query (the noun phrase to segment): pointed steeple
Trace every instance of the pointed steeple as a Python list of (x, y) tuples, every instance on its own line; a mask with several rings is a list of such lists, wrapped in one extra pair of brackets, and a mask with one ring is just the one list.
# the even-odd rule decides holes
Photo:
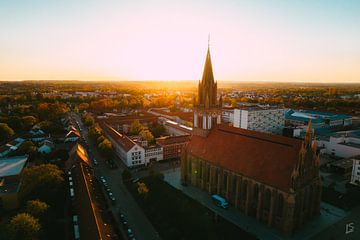
[(217, 106), (217, 83), (215, 83), (213, 73), (211, 58), (210, 53), (210, 48), (208, 47), (203, 73), (201, 81), (199, 84), (199, 105), (203, 106), (207, 106), (207, 108), (212, 108)]
[(199, 81), (198, 86), (198, 99), (197, 104), (194, 104), (194, 109), (193, 134), (203, 137), (207, 137), (212, 128), (217, 124), (221, 124), (221, 108), (218, 103), (217, 94), (217, 84), (214, 80), (211, 58), (210, 53), (210, 49), (209, 44), (208, 46), (203, 73), (201, 81)]
[(308, 124), (308, 125), (305, 137), (305, 144), (309, 146), (311, 146), (312, 142), (312, 124), (311, 119)]
[(315, 154), (317, 150), (317, 142), (315, 137), (314, 135), (314, 140), (312, 145), (312, 149)]
[(211, 61), (210, 48), (208, 47), (205, 63), (202, 78), (202, 84), (206, 85), (210, 85), (214, 84), (214, 79), (212, 65)]

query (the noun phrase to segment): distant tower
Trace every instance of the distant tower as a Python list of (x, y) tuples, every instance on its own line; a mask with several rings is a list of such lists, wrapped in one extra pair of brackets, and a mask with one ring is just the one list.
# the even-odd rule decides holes
[(198, 97), (196, 102), (195, 100), (194, 111), (194, 120), (193, 124), (194, 130), (194, 134), (206, 137), (210, 129), (216, 124), (220, 124), (221, 120), (221, 108), (219, 105), (217, 98), (217, 84), (214, 80), (209, 45), (208, 47), (205, 64), (202, 79), (198, 84)]

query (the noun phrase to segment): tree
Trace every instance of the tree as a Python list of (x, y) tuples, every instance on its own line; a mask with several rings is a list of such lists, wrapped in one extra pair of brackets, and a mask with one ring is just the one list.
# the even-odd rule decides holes
[(112, 144), (108, 139), (104, 139), (98, 146), (99, 149), (101, 153), (107, 156), (110, 156), (112, 152)]
[(24, 128), (27, 130), (31, 129), (31, 127), (37, 123), (37, 119), (33, 116), (26, 116), (22, 117), (22, 120)]
[(19, 213), (11, 219), (10, 223), (9, 223), (8, 227), (10, 238), (15, 240), (19, 239), (26, 240), (32, 240), (37, 239), (41, 229), (41, 226), (38, 219), (27, 213)]
[(40, 103), (37, 107), (38, 112), (40, 120), (55, 120), (59, 119), (65, 115), (69, 110), (69, 107), (64, 103)]
[(144, 128), (144, 126), (138, 121), (140, 120), (135, 120), (135, 122), (134, 120), (132, 124), (131, 124), (129, 133), (132, 135), (138, 135)]
[(62, 161), (66, 161), (69, 157), (68, 151), (65, 149), (58, 149), (51, 153), (50, 154), (48, 157), (50, 159), (60, 159)]
[(64, 133), (64, 129), (62, 125), (57, 121), (50, 121), (46, 120), (38, 123), (39, 127), (44, 131), (48, 133)]
[(105, 140), (106, 139), (102, 134), (101, 136), (97, 138), (97, 143), (99, 144)]
[(30, 196), (33, 198), (37, 198), (47, 202), (56, 201), (58, 191), (62, 188), (64, 184), (63, 171), (59, 169), (59, 167), (53, 164), (42, 164), (40, 165), (33, 166), (24, 169), (22, 173), (22, 178), (21, 193), (25, 196)]
[(42, 201), (38, 200), (28, 200), (26, 206), (26, 212), (36, 217), (40, 217), (44, 215), (47, 210), (49, 209), (49, 205)]
[(89, 134), (90, 138), (94, 139), (92, 140), (97, 140), (98, 137), (99, 139), (100, 135), (101, 137), (102, 131), (98, 124), (96, 124), (92, 125), (89, 129)]
[(145, 139), (150, 143), (152, 143), (154, 141), (154, 137), (150, 131), (146, 129), (143, 129), (140, 133), (139, 135)]
[(16, 130), (16, 132), (21, 132), (23, 129), (24, 128), (23, 123), (21, 118), (17, 116), (11, 116), (10, 118), (9, 116), (9, 121), (8, 123), (11, 128)]
[(79, 111), (83, 111), (88, 109), (89, 108), (89, 104), (87, 103), (81, 103), (81, 105), (80, 103), (78, 107)]
[(17, 153), (22, 155), (25, 154), (31, 155), (35, 153), (37, 151), (37, 147), (35, 145), (32, 141), (25, 141), (22, 143), (21, 144), (17, 150)]
[(93, 117), (89, 114), (85, 114), (84, 116), (83, 114), (83, 121), (85, 125), (89, 127), (90, 126), (92, 126), (95, 122)]
[(150, 132), (152, 133), (155, 138), (159, 137), (165, 134), (166, 132), (166, 130), (163, 125), (159, 124), (152, 124), (154, 125), (150, 125), (149, 128)]
[(0, 142), (5, 141), (3, 140), (8, 140), (10, 138), (15, 134), (12, 128), (10, 128), (7, 124), (3, 123), (0, 123)]
[(237, 107), (237, 103), (236, 99), (232, 99), (231, 102), (231, 107), (235, 107), (233, 108)]
[(139, 194), (140, 195), (141, 195), (145, 198), (146, 198), (149, 191), (149, 190), (145, 183), (143, 182), (137, 182), (138, 187), (137, 190)]

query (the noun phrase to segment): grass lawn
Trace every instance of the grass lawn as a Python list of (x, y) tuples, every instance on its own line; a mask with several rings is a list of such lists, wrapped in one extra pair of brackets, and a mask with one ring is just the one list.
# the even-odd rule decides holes
[(180, 239), (184, 240), (197, 239), (256, 239), (255, 237), (223, 219), (219, 218), (217, 222), (214, 221), (213, 213), (194, 200), (190, 198), (157, 177), (147, 177), (140, 180), (145, 183), (149, 190), (147, 196), (139, 195), (137, 191), (137, 184), (129, 183), (128, 187), (130, 191), (144, 211), (147, 216), (159, 233), (162, 239), (169, 239), (173, 240)]

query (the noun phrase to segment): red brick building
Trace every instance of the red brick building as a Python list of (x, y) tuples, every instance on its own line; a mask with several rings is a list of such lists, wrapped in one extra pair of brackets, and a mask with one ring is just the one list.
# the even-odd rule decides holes
[(183, 182), (200, 188), (211, 194), (218, 194), (224, 197), (234, 206), (246, 214), (271, 227), (276, 228), (285, 233), (290, 234), (299, 229), (309, 220), (320, 213), (321, 187), (321, 180), (319, 174), (320, 159), (316, 152), (316, 143), (312, 144), (312, 128), (310, 124), (304, 141), (266, 133), (231, 127), (220, 124), (219, 116), (221, 99), (217, 99), (216, 84), (213, 77), (210, 56), (210, 52), (208, 51), (202, 80), (199, 84), (199, 98), (194, 110), (194, 126), (192, 138), (184, 150), (181, 161), (181, 178)]
[(156, 139), (156, 143), (162, 147), (163, 149), (163, 160), (171, 159), (176, 158), (180, 158), (181, 156), (182, 151), (188, 143), (190, 140), (190, 135), (184, 135), (180, 136), (171, 136), (161, 137)]

